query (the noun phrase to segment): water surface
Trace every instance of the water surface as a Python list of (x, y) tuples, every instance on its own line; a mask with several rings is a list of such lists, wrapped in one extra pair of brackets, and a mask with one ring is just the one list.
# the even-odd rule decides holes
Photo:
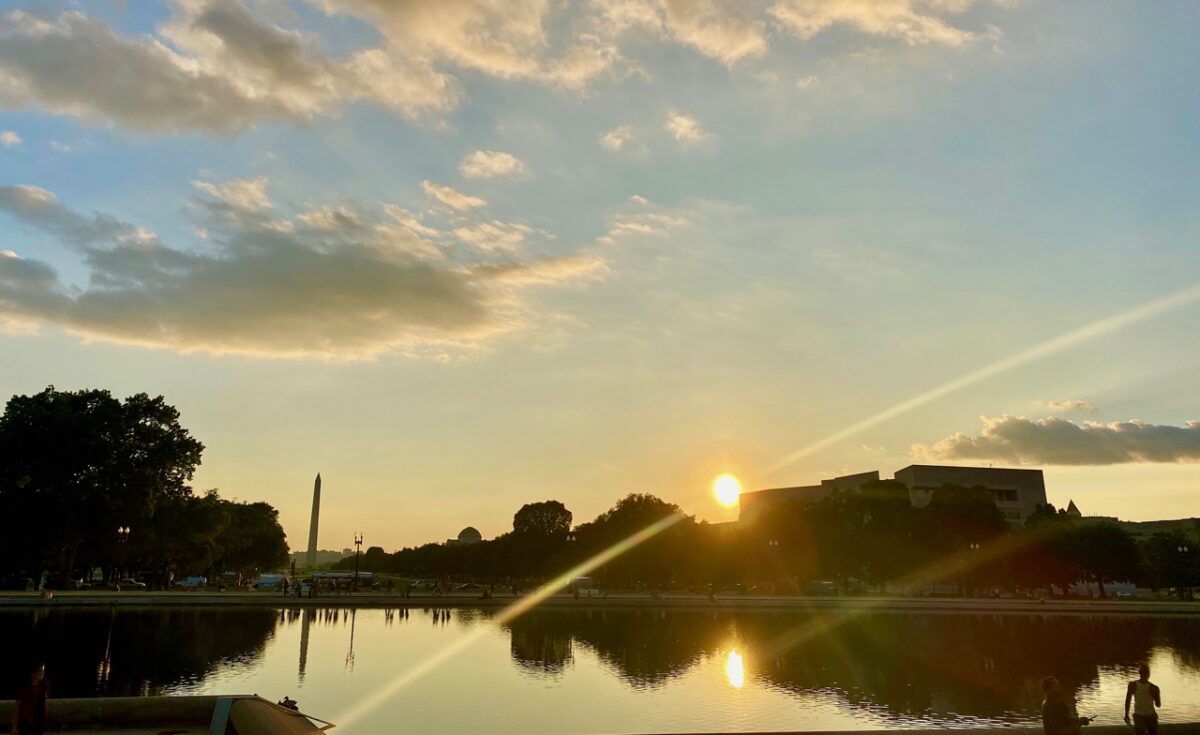
[(449, 650), (459, 650), (338, 730), (344, 733), (384, 733), (403, 728), (422, 733), (619, 733), (961, 727), (1038, 724), (1039, 682), (1047, 673), (1059, 676), (1077, 696), (1079, 711), (1110, 725), (1121, 721), (1124, 687), (1139, 662), (1149, 660), (1164, 694), (1163, 721), (1200, 720), (1200, 620), (1182, 618), (946, 615), (618, 610), (534, 611), (504, 626), (485, 610), (303, 610), (162, 608), (139, 610), (0, 611), (0, 630), (11, 654), (0, 697), (12, 697), (21, 660), (45, 658), (56, 696), (253, 693), (276, 699), (288, 694), (313, 713), (336, 722), (372, 693)]

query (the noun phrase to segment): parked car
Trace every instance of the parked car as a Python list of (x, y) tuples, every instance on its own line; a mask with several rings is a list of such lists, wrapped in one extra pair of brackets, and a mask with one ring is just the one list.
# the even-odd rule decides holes
[(176, 582), (176, 587), (184, 589), (196, 589), (203, 588), (208, 582), (207, 578), (203, 576), (191, 576), (182, 579)]
[(280, 590), (286, 575), (277, 573), (263, 573), (251, 584), (255, 590)]
[(464, 583), (455, 587), (456, 591), (464, 592), (475, 591), (481, 591), (485, 588), (481, 585), (476, 583)]

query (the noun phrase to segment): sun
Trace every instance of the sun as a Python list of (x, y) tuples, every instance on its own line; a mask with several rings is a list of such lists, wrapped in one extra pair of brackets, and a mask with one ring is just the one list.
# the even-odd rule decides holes
[(740, 482), (736, 476), (727, 473), (722, 474), (715, 478), (712, 484), (712, 491), (715, 498), (721, 506), (728, 508), (738, 505), (740, 495), (742, 491), (742, 487)]

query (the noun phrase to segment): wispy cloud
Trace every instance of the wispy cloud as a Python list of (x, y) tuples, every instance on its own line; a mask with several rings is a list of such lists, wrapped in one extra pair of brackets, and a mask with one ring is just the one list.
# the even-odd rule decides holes
[(1107, 465), (1129, 463), (1167, 463), (1200, 461), (1200, 421), (1189, 421), (1184, 426), (1159, 425), (1137, 420), (1110, 423), (1088, 422), (1077, 423), (1057, 416), (1035, 420), (1006, 415), (995, 418), (982, 418), (983, 428), (981, 435), (973, 436), (960, 433), (945, 438), (931, 445), (913, 445), (913, 455), (919, 458), (933, 460), (996, 460), (1025, 464), (1074, 465)]
[(454, 210), (463, 211), (486, 206), (486, 201), (479, 197), (468, 195), (448, 186), (437, 184), (426, 179), (422, 184), (422, 188), (430, 197)]
[(506, 152), (483, 150), (477, 150), (463, 158), (459, 166), (459, 173), (466, 178), (473, 179), (483, 179), (520, 174), (526, 172), (526, 166), (522, 160)]
[(1098, 411), (1098, 407), (1094, 403), (1083, 400), (1071, 399), (1073, 400), (1051, 400), (1047, 401), (1037, 400), (1034, 404), (1054, 411), (1063, 412), (1085, 412), (1094, 413)]
[[(86, 285), (66, 282), (52, 265), (7, 250), (0, 259), (0, 317), (15, 323), (50, 322), (89, 339), (178, 350), (288, 357), (360, 358), (390, 351), (419, 354), (471, 347), (489, 338), (526, 327), (532, 319), (526, 305), (528, 289), (599, 275), (605, 267), (600, 257), (580, 252), (559, 257), (520, 261), (509, 247), (505, 263), (488, 262), (463, 251), (452, 254), (400, 208), (365, 208), (354, 202), (307, 208), (289, 219), (269, 199), (266, 180), (250, 179), (222, 183), (196, 182), (201, 195), (190, 203), (210, 249), (202, 251), (167, 246), (153, 233), (105, 214), (82, 214), (64, 205), (53, 193), (33, 186), (0, 186), (0, 209), (21, 222), (58, 238), (78, 253), (89, 277)], [(512, 232), (496, 225), (495, 238), (513, 237)]]
[(630, 126), (620, 126), (606, 132), (600, 137), (599, 141), (602, 147), (612, 152), (630, 151), (642, 147), (635, 132)]
[(22, 143), (22, 139), (16, 132), (8, 130), (0, 131), (0, 146), (7, 148), (12, 148), (18, 146)]
[(706, 141), (710, 136), (695, 118), (677, 111), (672, 110), (668, 115), (664, 128), (679, 142), (684, 145), (695, 145)]
[(883, 3), (876, 0), (780, 0), (770, 7), (769, 12), (783, 28), (801, 39), (809, 39), (836, 26), (844, 26), (867, 35), (896, 39), (912, 45), (932, 44), (954, 47), (962, 46), (978, 38), (977, 34), (950, 24), (937, 11), (948, 13), (960, 13), (974, 4), (974, 0), (952, 0), (948, 2), (924, 2), (920, 0), (889, 0)]
[(662, 236), (691, 224), (690, 214), (686, 211), (667, 208), (656, 204), (639, 195), (633, 195), (627, 204), (611, 217), (607, 231), (597, 241), (606, 245), (613, 245), (622, 240), (640, 237), (651, 237)]

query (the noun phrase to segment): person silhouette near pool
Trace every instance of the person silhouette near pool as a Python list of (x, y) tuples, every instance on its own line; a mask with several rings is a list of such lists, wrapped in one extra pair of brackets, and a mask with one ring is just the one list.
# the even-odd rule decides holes
[(1042, 687), (1045, 698), (1042, 705), (1042, 720), (1045, 735), (1079, 735), (1082, 726), (1090, 723), (1090, 718), (1079, 717), (1076, 712), (1073, 700), (1056, 677), (1051, 676), (1045, 678), (1042, 682)]
[(1136, 735), (1157, 735), (1158, 729), (1158, 717), (1156, 707), (1161, 707), (1161, 693), (1158, 686), (1149, 681), (1150, 669), (1147, 664), (1142, 664), (1139, 668), (1139, 679), (1129, 682), (1125, 698), (1125, 714), (1124, 719), (1126, 724), (1130, 724), (1130, 705), (1132, 699), (1133, 707), (1133, 723)]
[(13, 712), (11, 727), (11, 735), (42, 735), (46, 719), (49, 685), (45, 672), (45, 666), (40, 662), (33, 667), (28, 679), (19, 689)]

